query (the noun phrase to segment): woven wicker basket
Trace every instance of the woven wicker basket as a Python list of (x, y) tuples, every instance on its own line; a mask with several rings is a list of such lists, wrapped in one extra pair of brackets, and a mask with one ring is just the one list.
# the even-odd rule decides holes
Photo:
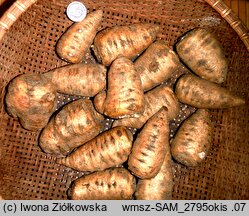
[[(174, 165), (175, 173), (173, 195), (173, 199), (249, 199), (249, 108), (248, 104), (249, 98), (249, 52), (249, 35), (247, 29), (227, 6), (220, 0), (119, 0), (82, 0), (90, 11), (101, 8), (104, 12), (104, 19), (101, 28), (117, 25), (140, 22), (150, 22), (160, 24), (161, 28), (160, 38), (167, 41), (172, 48), (178, 38), (187, 31), (195, 27), (200, 26), (207, 28), (215, 33), (224, 48), (225, 54), (229, 61), (229, 73), (224, 86), (245, 98), (247, 102), (246, 106), (236, 108), (211, 111), (214, 128), (213, 146), (210, 153), (202, 164), (195, 168), (188, 168), (178, 164)], [(39, 133), (28, 131), (22, 128), (17, 120), (12, 118), (6, 113), (4, 105), (4, 97), (6, 90), (6, 86), (10, 80), (18, 74), (27, 73), (41, 73), (66, 64), (57, 57), (55, 50), (55, 43), (68, 26), (72, 24), (65, 15), (65, 8), (72, 1), (68, 0), (19, 0), (14, 3), (4, 14), (0, 20), (0, 87), (1, 91), (0, 114), (0, 196), (4, 199), (68, 199), (66, 192), (72, 181), (84, 174), (57, 164), (54, 157), (42, 152), (37, 143)], [(171, 137), (180, 123), (184, 119), (194, 110), (189, 107), (182, 105), (182, 111), (176, 121), (171, 123)], [(58, 107), (75, 98), (74, 96), (60, 95), (58, 103)], [(180, 67), (179, 72), (187, 71), (185, 67)], [(174, 78), (168, 81), (169, 85), (175, 82)], [(91, 60), (90, 55), (85, 60)]]

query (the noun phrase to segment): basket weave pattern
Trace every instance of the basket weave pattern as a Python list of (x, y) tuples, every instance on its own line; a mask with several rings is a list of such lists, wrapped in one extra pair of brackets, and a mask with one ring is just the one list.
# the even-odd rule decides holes
[[(223, 17), (207, 3), (201, 0), (125, 0), (121, 1), (105, 0), (83, 0), (89, 11), (101, 9), (105, 12), (101, 28), (132, 23), (145, 22), (158, 23), (161, 27), (160, 38), (168, 42), (169, 46), (173, 48), (179, 37), (187, 31), (199, 26), (207, 28), (216, 34), (223, 47), (229, 62), (229, 70), (227, 79), (223, 86), (244, 97), (247, 102), (246, 106), (237, 108), (212, 111), (212, 120), (214, 128), (213, 146), (205, 161), (198, 168), (187, 168), (178, 164), (174, 164), (175, 173), (173, 199), (249, 199), (249, 150), (248, 146), (249, 142), (249, 73), (248, 50), (240, 38), (247, 42), (248, 31), (243, 31), (239, 36), (224, 18), (228, 13), (224, 13)], [(57, 164), (53, 156), (43, 153), (37, 144), (38, 132), (31, 132), (22, 128), (17, 120), (11, 117), (6, 113), (4, 105), (4, 98), (6, 91), (6, 87), (10, 80), (19, 74), (28, 73), (44, 73), (54, 68), (67, 64), (59, 59), (55, 52), (55, 45), (60, 36), (72, 23), (65, 15), (65, 8), (72, 1), (68, 0), (39, 0), (27, 9), (13, 24), (3, 36), (0, 42), (0, 86), (1, 92), (0, 115), (0, 195), (5, 199), (67, 199), (66, 192), (72, 181), (85, 174)], [(180, 115), (171, 125), (171, 137), (178, 126), (194, 109), (183, 105)], [(77, 96), (59, 95), (58, 107), (76, 98)], [(180, 66), (177, 75), (185, 72), (189, 72), (187, 68)], [(93, 61), (90, 52), (83, 61)], [(177, 77), (168, 80), (168, 84), (172, 85)], [(239, 26), (239, 22), (232, 20), (233, 26)], [(106, 128), (111, 123), (107, 119)]]

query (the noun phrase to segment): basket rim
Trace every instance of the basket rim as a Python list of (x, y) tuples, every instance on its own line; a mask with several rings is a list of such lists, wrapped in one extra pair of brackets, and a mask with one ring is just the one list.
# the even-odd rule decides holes
[[(235, 31), (238, 35), (246, 47), (249, 52), (249, 31), (248, 29), (241, 19), (225, 4), (223, 0), (205, 0), (206, 4), (207, 3), (221, 15)], [(11, 6), (2, 16), (0, 19), (0, 42), (5, 34), (20, 16), (25, 12), (34, 4), (39, 0), (16, 0)]]
[[(214, 181), (218, 182), (217, 179), (223, 177), (223, 172), (227, 172), (223, 170), (221, 170), (222, 175), (220, 174), (216, 174), (216, 170), (214, 173), (213, 169), (211, 172), (212, 167), (213, 166), (208, 164), (208, 166), (200, 169), (200, 173), (202, 173), (203, 171), (203, 175), (205, 187), (200, 187), (200, 191), (199, 188), (198, 187), (199, 183), (197, 180), (198, 184), (198, 185), (193, 186), (199, 189), (197, 190), (202, 192), (203, 190), (203, 195), (200, 195), (200, 197), (205, 197), (203, 198), (210, 196), (210, 197), (221, 196), (215, 191), (219, 191), (215, 188), (220, 188), (225, 181), (226, 183), (225, 179), (224, 181), (222, 180), (218, 183), (213, 186), (212, 190), (206, 194), (206, 187), (209, 189), (209, 186), (206, 186), (207, 185), (212, 185), (208, 183), (207, 184), (205, 183), (208, 182), (209, 176), (214, 176)], [(216, 132), (219, 134), (218, 136), (219, 137), (220, 135), (221, 131), (222, 133), (224, 129), (226, 126), (223, 121), (223, 119), (229, 119), (229, 116), (232, 116), (234, 119), (234, 116), (238, 115), (238, 113), (230, 113), (225, 117), (221, 119), (220, 116), (224, 115), (223, 114), (223, 112), (218, 114), (217, 115), (217, 122), (219, 121), (217, 128), (218, 128)], [(179, 175), (177, 180), (182, 180), (183, 177), (182, 176), (189, 172), (188, 171), (188, 170), (183, 169), (183, 170), (184, 171), (180, 170), (180, 164), (177, 169)], [(3, 198), (8, 197), (8, 194), (5, 193), (9, 193), (9, 189), (11, 189), (10, 184), (5, 184), (5, 185), (7, 189), (3, 190), (2, 193)], [(215, 157), (220, 158), (224, 157), (223, 156), (223, 154), (219, 155), (216, 150), (218, 149), (214, 148), (214, 156), (211, 156), (209, 161), (213, 160), (214, 162), (215, 164), (216, 162), (217, 161), (212, 159)], [(6, 31), (6, 33), (3, 43), (8, 42), (9, 42), (8, 37), (12, 35), (11, 32)], [(236, 57), (237, 57), (241, 56), (241, 52), (240, 54), (236, 49), (236, 52), (231, 56), (234, 61), (236, 61)], [(50, 195), (50, 191), (46, 193), (45, 193), (44, 197), (42, 194), (38, 196), (43, 197), (42, 199), (44, 199), (45, 196), (50, 196), (54, 195), (55, 192), (52, 192)], [(209, 7), (211, 11), (212, 9), (212, 7), (211, 7), (202, 0), (202, 2), (201, 0), (202, 6)], [(26, 34), (24, 30), (30, 26), (25, 26), (25, 28), (20, 30), (22, 31), (20, 33), (21, 35)], [(40, 181), (36, 181), (37, 179), (39, 180), (39, 178), (37, 178), (36, 180), (35, 178), (34, 184), (38, 185), (43, 183), (44, 182), (40, 183)], [(44, 177), (49, 180), (47, 181), (43, 180), (46, 182), (47, 182), (52, 179), (53, 176), (50, 178), (49, 174)], [(222, 165), (227, 163), (227, 161), (225, 159), (224, 162), (222, 160), (222, 164), (217, 165), (218, 167), (224, 166)], [(175, 192), (178, 190), (179, 190), (180, 186), (179, 185), (183, 183), (181, 183), (176, 185)], [(242, 45), (243, 51), (243, 52), (247, 52), (246, 51), (241, 43), (239, 43), (239, 49), (240, 49)], [(67, 174), (67, 172), (64, 171), (64, 168), (60, 168), (59, 170), (60, 174), (62, 169), (63, 172), (65, 172), (65, 177)], [(234, 142), (232, 136), (230, 136), (229, 135), (228, 140), (230, 139), (232, 143), (233, 142)], [(222, 145), (226, 147), (230, 144), (230, 142), (228, 143), (223, 143)], [(232, 31), (231, 27), (227, 25), (224, 27), (229, 28), (229, 34), (231, 30)], [(210, 170), (208, 174), (204, 173), (204, 169)], [(240, 192), (239, 188), (235, 193), (234, 191), (230, 192), (236, 194), (238, 193), (236, 192), (240, 193)], [(26, 65), (26, 61), (25, 59), (25, 62), (21, 61), (20, 62), (21, 64)], [(175, 196), (179, 198), (178, 199), (185, 196), (186, 195), (182, 195), (180, 196)], [(12, 43), (10, 47), (6, 46), (6, 50), (7, 50), (10, 48), (8, 47), (12, 48)], [(12, 190), (14, 191), (10, 191), (10, 193), (16, 193), (15, 189)], [(233, 156), (232, 159), (235, 158), (236, 155), (240, 153), (238, 152), (235, 153), (237, 154)], [(38, 159), (42, 162), (41, 164), (44, 165), (43, 160), (40, 160), (40, 159), (44, 159), (42, 158)], [(235, 131), (235, 133), (237, 138), (237, 134), (239, 135), (241, 134), (236, 132), (238, 131)], [(51, 160), (51, 156), (47, 157), (48, 156), (44, 157), (47, 158), (50, 160)], [(23, 168), (23, 166), (19, 166), (18, 168), (19, 170)], [(236, 36), (236, 41), (239, 42), (240, 42), (238, 38)], [(243, 65), (241, 64), (233, 65), (237, 68), (238, 65)], [(13, 70), (15, 70), (16, 66), (14, 64)], [(3, 126), (6, 127), (10, 127), (7, 124)], [(14, 61), (16, 61), (14, 58), (12, 61), (11, 59), (11, 65), (14, 59)], [(51, 185), (53, 186), (54, 181), (52, 181)], [(14, 130), (16, 127), (16, 125), (14, 123)], [(230, 178), (225, 177), (229, 180), (226, 181), (230, 181)], [(192, 193), (190, 189), (190, 195), (192, 196)], [(19, 149), (16, 151), (20, 151), (22, 149), (20, 147), (20, 150)], [(33, 172), (31, 169), (30, 174), (31, 172), (33, 176)], [(222, 25), (225, 24), (224, 19)], [(47, 68), (51, 68), (49, 64)], [(223, 140), (223, 133), (221, 136)], [(227, 157), (227, 159), (231, 159), (230, 157)], [(0, 200), (1, 198), (1, 191), (0, 193)], [(217, 145), (216, 146), (218, 145), (216, 142), (214, 145), (215, 147), (215, 144)], [(232, 194), (227, 196), (230, 197), (228, 196), (233, 196)], [(47, 38), (44, 38), (40, 41), (44, 41), (42, 40)], [(12, 70), (12, 69), (12, 64), (10, 69)], [(1, 147), (0, 149), (0, 155), (1, 153)], [(189, 178), (191, 177), (187, 177), (187, 181)], [(57, 188), (55, 191), (57, 192), (58, 192)], [(242, 129), (240, 130), (243, 130), (243, 127), (241, 127)], [(16, 160), (18, 164), (18, 160), (14, 159)], [(30, 199), (30, 197), (28, 197), (26, 198)], [(40, 3), (42, 2), (37, 2), (37, 1), (35, 2)], [(15, 28), (14, 29), (12, 28), (11, 30), (14, 30)], [(50, 165), (50, 161), (49, 162), (49, 167)], [(196, 195), (194, 194), (193, 194), (194, 197)], [(39, 54), (43, 54), (42, 52)], [(6, 61), (7, 63), (10, 61)], [(245, 70), (241, 70), (244, 71), (243, 74), (245, 71)], [(62, 178), (62, 182), (64, 181)], [(223, 194), (222, 190), (221, 193), (222, 194)], [(42, 184), (42, 187), (41, 188), (44, 186)], [(20, 195), (18, 196), (21, 196), (21, 192)], [(199, 195), (198, 193), (196, 196)], [(229, 49), (228, 49), (229, 51), (231, 50)], [(16, 60), (19, 61), (19, 59)], [(5, 71), (6, 70), (2, 71), (5, 72)], [(13, 132), (17, 133), (15, 131)], [(218, 137), (218, 141), (219, 141), (219, 139)], [(220, 151), (223, 152), (223, 151), (224, 150)], [(13, 165), (12, 163), (11, 167)], [(57, 169), (57, 168), (58, 167), (54, 168)], [(221, 168), (225, 169), (223, 167)], [(223, 189), (224, 188), (220, 189), (223, 190)], [(237, 195), (239, 196), (241, 194)], [(216, 5), (217, 6), (218, 2)], [(36, 9), (36, 4), (35, 7)], [(20, 19), (19, 22), (21, 21)], [(233, 34), (234, 36), (234, 31)], [(29, 48), (28, 46), (27, 49)], [(243, 54), (242, 57), (243, 59)], [(19, 68), (19, 65), (17, 65), (18, 66)], [(239, 69), (241, 68), (240, 66)], [(219, 146), (220, 148), (220, 143)], [(216, 155), (217, 152), (217, 157)], [(28, 172), (27, 170), (26, 173)], [(39, 190), (38, 191), (40, 194)], [(244, 197), (246, 196), (245, 194)], [(18, 24), (17, 22), (16, 24)], [(24, 58), (26, 59), (28, 58)], [(239, 83), (238, 81), (237, 83)], [(220, 115), (221, 113), (222, 115)], [(9, 142), (8, 140), (7, 142)], [(233, 148), (232, 150), (234, 150)], [(188, 188), (187, 186), (186, 188)], [(29, 14), (29, 11), (28, 12)], [(18, 34), (19, 36), (19, 33)], [(11, 41), (11, 38), (10, 39)], [(11, 50), (13, 49), (10, 49)], [(243, 69), (243, 66), (242, 67)], [(240, 125), (239, 126), (240, 128)], [(31, 143), (32, 145), (32, 142)], [(244, 165), (243, 166), (244, 168)], [(78, 179), (78, 176), (77, 177)], [(241, 181), (242, 183), (242, 180)], [(64, 183), (63, 184), (64, 186)], [(57, 187), (57, 184), (56, 185)]]

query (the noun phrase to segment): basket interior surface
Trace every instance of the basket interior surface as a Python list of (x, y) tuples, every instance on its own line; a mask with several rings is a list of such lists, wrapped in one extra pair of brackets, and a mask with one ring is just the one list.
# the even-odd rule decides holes
[[(214, 32), (222, 45), (229, 64), (229, 70), (227, 79), (223, 86), (233, 91), (246, 99), (246, 106), (236, 108), (217, 110), (211, 110), (214, 133), (212, 149), (203, 163), (195, 168), (188, 168), (174, 162), (173, 166), (175, 174), (174, 179), (173, 199), (249, 199), (249, 111), (248, 105), (249, 93), (249, 64), (248, 59), (249, 55), (246, 48), (236, 33), (222, 17), (204, 1), (198, 0), (125, 0), (121, 1), (109, 0), (84, 0), (83, 2), (90, 11), (100, 9), (104, 11), (103, 21), (100, 29), (117, 25), (123, 25), (131, 23), (147, 22), (159, 24), (161, 28), (159, 38), (165, 40), (174, 50), (174, 44), (185, 32), (199, 26), (204, 27)], [(37, 143), (39, 132), (31, 132), (22, 128), (17, 120), (12, 118), (6, 113), (4, 99), (7, 85), (11, 79), (20, 74), (29, 73), (43, 73), (67, 63), (59, 59), (55, 52), (55, 45), (61, 35), (72, 23), (67, 17), (65, 13), (66, 6), (72, 1), (68, 0), (40, 0), (35, 4), (16, 21), (0, 43), (0, 87), (1, 91), (0, 114), (0, 194), (3, 199), (67, 199), (67, 191), (73, 180), (85, 174), (55, 163), (55, 157), (42, 152)], [(182, 105), (181, 114), (170, 124), (171, 130), (170, 139), (182, 121), (194, 111), (190, 106)], [(57, 108), (79, 97), (60, 94)], [(174, 77), (166, 82), (171, 87), (180, 74), (190, 72), (187, 68), (181, 65)], [(83, 61), (88, 62), (95, 61), (90, 52)], [(111, 120), (106, 120), (105, 130), (109, 127)]]

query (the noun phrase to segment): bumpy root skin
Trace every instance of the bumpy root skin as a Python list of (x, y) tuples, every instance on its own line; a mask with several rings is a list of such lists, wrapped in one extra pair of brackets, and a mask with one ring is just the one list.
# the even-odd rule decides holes
[(82, 21), (77, 23), (73, 24), (61, 37), (58, 41), (56, 47), (57, 54), (58, 54), (60, 58), (68, 62), (73, 63), (77, 63), (81, 62), (86, 54), (89, 50), (90, 47), (93, 42), (94, 38), (101, 23), (102, 19), (103, 11), (99, 10), (92, 12)]
[(148, 179), (154, 177), (159, 171), (164, 159), (167, 149), (166, 144), (168, 141), (168, 124), (169, 124), (168, 120), (167, 109), (163, 107), (148, 120), (137, 137), (133, 145), (131, 154), (130, 154), (128, 162), (128, 167), (131, 172), (138, 177), (142, 179)]
[(127, 128), (120, 126), (121, 127), (116, 127), (102, 133), (93, 139), (89, 141), (77, 149), (65, 158), (59, 158), (56, 162), (80, 171), (90, 171), (90, 172), (102, 170), (123, 164), (128, 158), (130, 154), (132, 146), (133, 136), (131, 132)]
[(187, 33), (184, 37), (183, 35), (182, 39), (176, 44), (176, 49), (178, 54), (185, 64), (196, 74), (202, 78), (219, 84), (224, 82), (226, 79), (228, 68), (228, 62), (226, 58), (223, 50), (220, 43), (212, 33), (207, 30), (203, 28), (197, 28)]
[(159, 41), (156, 41), (148, 47), (144, 53), (136, 59), (135, 63), (135, 67), (140, 76), (142, 84), (142, 87), (145, 92), (160, 84), (168, 79), (174, 74), (178, 67), (180, 63), (179, 59), (177, 55), (174, 51), (170, 49), (165, 41), (157, 40)]
[(155, 40), (160, 29), (158, 25), (150, 24), (132, 24), (134, 25), (122, 26), (118, 26), (110, 28), (105, 29), (97, 34), (94, 40), (94, 46), (93, 50), (99, 62), (100, 62), (104, 65), (110, 65), (120, 54), (130, 59), (134, 58), (149, 46)]
[(196, 166), (202, 162), (206, 157), (211, 147), (212, 143), (212, 137), (213, 131), (209, 112), (204, 109), (199, 109), (182, 123), (171, 144), (171, 152), (176, 161), (183, 164), (187, 166)]
[(88, 175), (82, 176), (84, 177), (78, 179), (74, 182), (70, 191), (70, 198), (73, 200), (127, 200), (131, 199), (134, 192), (135, 192), (136, 184), (135, 177), (130, 174), (125, 168), (112, 168), (105, 170), (96, 172)]
[(108, 73), (108, 87), (107, 92), (106, 99), (104, 103), (104, 114), (112, 118), (121, 118), (133, 116), (142, 113), (144, 110), (144, 95), (141, 82), (139, 75), (135, 69), (134, 65), (131, 60), (130, 60), (125, 57), (118, 57), (112, 64), (110, 69)]
[(168, 110), (168, 116), (169, 120), (171, 120), (175, 118), (178, 114), (180, 110), (180, 105), (177, 98), (176, 97), (172, 90), (168, 87), (164, 85), (160, 85), (145, 94), (145, 109), (143, 113), (138, 115), (135, 117), (130, 117), (122, 119), (115, 120), (113, 124), (113, 127), (122, 125), (127, 127), (134, 128), (141, 128), (149, 118), (155, 114), (161, 107), (165, 106)]
[(15, 118), (18, 118), (21, 124), (25, 129), (33, 131), (41, 130), (48, 122), (50, 117), (55, 110), (57, 98), (55, 89), (53, 84), (45, 77), (39, 74), (33, 74), (31, 75), (26, 74), (15, 77), (8, 85), (8, 90), (5, 98), (7, 113)]
[(55, 115), (51, 119), (48, 124), (43, 130), (39, 138), (39, 143), (41, 148), (47, 153), (53, 154), (58, 157), (63, 157), (67, 155), (75, 148), (85, 143), (93, 138), (101, 132), (102, 126), (102, 122), (105, 118), (97, 112), (95, 110), (91, 101), (87, 99), (80, 99), (70, 103), (66, 105)]
[(232, 107), (244, 105), (245, 104), (245, 100), (227, 89), (220, 86), (219, 85), (198, 77), (194, 75), (188, 74), (184, 74), (186, 75), (181, 76), (176, 85), (175, 91), (176, 95), (180, 102), (190, 105), (197, 108), (210, 109), (230, 108)]

